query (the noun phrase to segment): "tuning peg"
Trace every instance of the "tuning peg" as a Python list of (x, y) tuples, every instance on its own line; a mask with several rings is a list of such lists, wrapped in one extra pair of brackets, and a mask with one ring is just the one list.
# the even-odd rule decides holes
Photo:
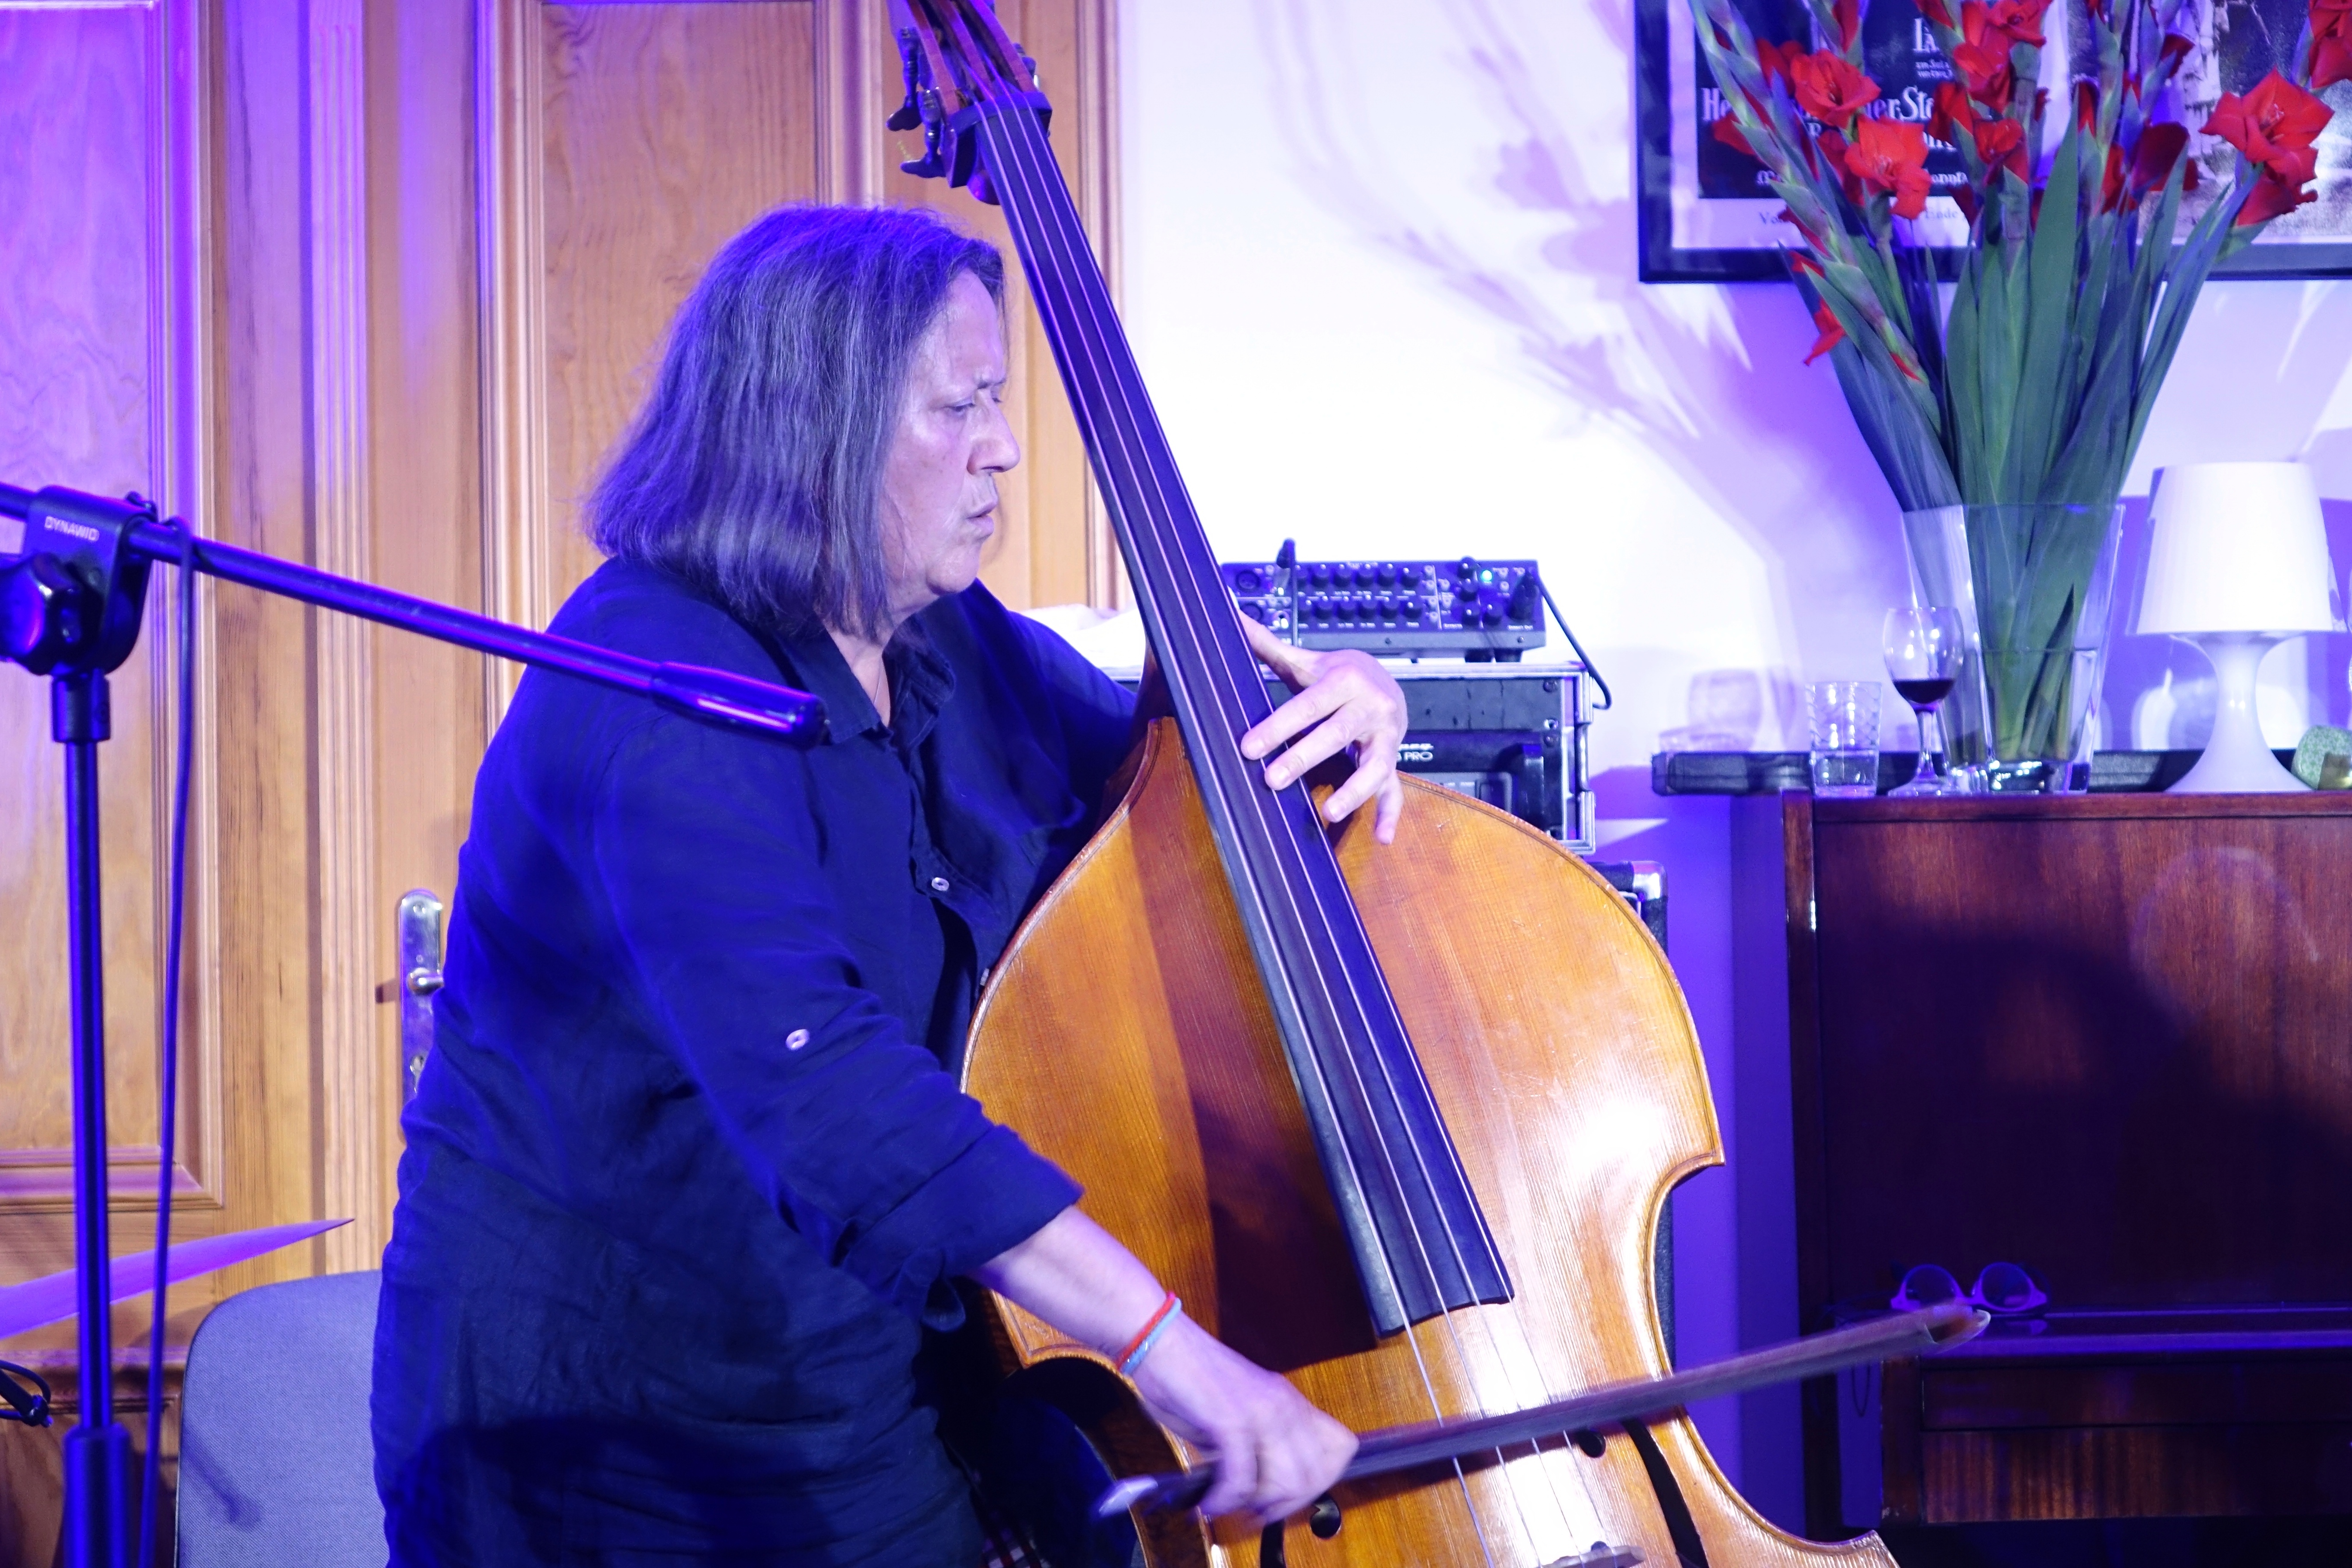
[(900, 163), (901, 172), (921, 178), (936, 178), (949, 174), (950, 165), (943, 142), (942, 127), (938, 116), (928, 116), (921, 119), (924, 140), (924, 154), (919, 159)]
[(917, 33), (911, 28), (903, 28), (898, 34), (898, 47), (901, 54), (905, 97), (901, 105), (886, 121), (887, 128), (895, 131), (909, 131), (922, 123), (919, 87), (920, 57)]

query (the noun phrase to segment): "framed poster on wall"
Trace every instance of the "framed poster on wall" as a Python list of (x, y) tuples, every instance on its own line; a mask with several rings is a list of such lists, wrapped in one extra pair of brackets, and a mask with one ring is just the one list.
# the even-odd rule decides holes
[[(1707, 133), (1724, 106), (1696, 36), (1692, 0), (1635, 0), (1635, 137), (1640, 278), (1646, 282), (1772, 280), (1787, 277), (1781, 250), (1795, 239), (1758, 161)], [(2196, 134), (2224, 91), (2247, 91), (2293, 49), (2305, 24), (2305, 0), (2184, 0), (2176, 25), (2193, 45), (2177, 77), (2179, 118), (2192, 129), (2190, 153), (2200, 163), (2200, 190), (2185, 197), (2178, 233), (2184, 235), (2231, 176), (2234, 153), (2219, 139)], [(2352, 276), (2352, 82), (2325, 90), (2338, 117), (2319, 141), (2318, 199), (2271, 224), (2258, 242), (2216, 268), (2216, 276), (2310, 278)], [(1924, 126), (1931, 119), (1935, 89), (1950, 68), (1913, 0), (1869, 0), (1864, 25), (1864, 66), (1882, 91), (1872, 110)], [(1958, 151), (1931, 138), (1928, 171), (1937, 189), (1920, 223), (1948, 279), (1968, 226), (1945, 190), (1963, 178)], [(1811, 14), (1803, 0), (1737, 0), (1759, 38), (1814, 44)], [(2058, 0), (2045, 23), (2044, 86), (2066, 79), (2064, 37), (2086, 36), (2088, 24), (2059, 20), (2062, 10), (2082, 15), (2082, 0)]]

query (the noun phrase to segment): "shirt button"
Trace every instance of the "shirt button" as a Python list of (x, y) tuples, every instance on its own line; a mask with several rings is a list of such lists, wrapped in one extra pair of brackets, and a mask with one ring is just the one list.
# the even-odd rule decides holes
[(929, 883), (930, 888), (935, 893), (945, 894), (950, 889), (950, 884), (949, 879), (943, 877), (934, 877)]
[(786, 1037), (785, 1044), (788, 1051), (797, 1051), (804, 1047), (810, 1041), (810, 1031), (804, 1028), (799, 1028), (792, 1031)]

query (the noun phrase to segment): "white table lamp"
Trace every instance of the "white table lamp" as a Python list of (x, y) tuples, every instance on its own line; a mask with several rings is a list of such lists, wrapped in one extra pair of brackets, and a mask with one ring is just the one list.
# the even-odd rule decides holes
[(2305, 789), (2273, 755), (2262, 734), (2255, 710), (2255, 676), (2263, 658), (2279, 642), (2305, 633), (2343, 629), (2316, 487), (2309, 468), (2294, 461), (2190, 464), (2161, 470), (2155, 489), (2147, 574), (2135, 629), (2144, 635), (2168, 634), (2198, 645), (2210, 658), (2217, 676), (2217, 702), (2211, 735), (2200, 760), (2171, 788), (2174, 793), (2284, 793)]

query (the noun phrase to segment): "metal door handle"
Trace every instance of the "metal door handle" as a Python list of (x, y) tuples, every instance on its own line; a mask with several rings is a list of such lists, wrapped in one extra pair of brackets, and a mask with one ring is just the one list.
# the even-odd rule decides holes
[(419, 889), (403, 894), (397, 907), (400, 973), (401, 1045), (404, 1070), (404, 1103), (414, 1097), (434, 1039), (432, 996), (442, 988), (443, 903), (432, 890)]

